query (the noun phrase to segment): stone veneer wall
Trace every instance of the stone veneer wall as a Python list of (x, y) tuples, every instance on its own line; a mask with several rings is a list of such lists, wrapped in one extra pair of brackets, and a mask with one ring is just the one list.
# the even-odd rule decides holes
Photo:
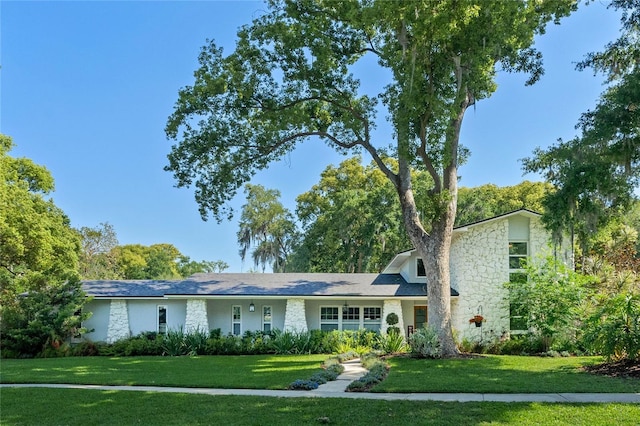
[(308, 331), (306, 318), (305, 303), (305, 299), (287, 299), (287, 302), (285, 310), (284, 331), (297, 332), (304, 332)]
[(186, 306), (185, 331), (187, 333), (198, 331), (208, 332), (209, 330), (206, 301), (203, 299), (188, 299)]
[[(501, 220), (470, 228), (468, 231), (455, 234), (452, 242), (451, 257), (451, 286), (460, 293), (455, 317), (452, 317), (452, 325), (459, 333), (459, 339), (466, 338), (471, 340), (492, 339), (500, 336), (509, 329), (509, 313), (507, 293), (502, 285), (509, 280), (508, 265), (508, 220)], [(480, 312), (486, 320), (481, 327), (469, 324), (468, 320)]]
[(121, 339), (130, 337), (130, 333), (128, 313), (127, 303), (126, 300), (118, 299), (112, 299), (110, 305), (108, 328), (107, 333), (107, 343), (112, 343)]
[(399, 300), (388, 299), (383, 301), (382, 318), (382, 326), (381, 333), (386, 334), (387, 328), (391, 326), (386, 322), (387, 316), (391, 313), (397, 314), (399, 320), (398, 324), (393, 325), (399, 328), (402, 336), (406, 337), (403, 316), (401, 301)]

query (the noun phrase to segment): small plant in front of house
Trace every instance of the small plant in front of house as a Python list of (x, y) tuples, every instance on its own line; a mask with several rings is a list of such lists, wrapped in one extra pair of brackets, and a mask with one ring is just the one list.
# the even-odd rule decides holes
[(380, 336), (380, 347), (383, 353), (390, 354), (403, 353), (407, 351), (407, 345), (403, 336), (400, 333), (392, 332)]
[(482, 324), (485, 320), (485, 319), (482, 315), (476, 314), (478, 315), (474, 315), (469, 321), (470, 324)]
[[(340, 360), (338, 356), (334, 356), (324, 361), (322, 365), (323, 370), (314, 374), (307, 380), (298, 379), (289, 385), (289, 389), (302, 390), (310, 390), (317, 389), (319, 385), (331, 381), (336, 380), (339, 375), (344, 371), (344, 367), (340, 364)], [(314, 387), (309, 383), (315, 383), (315, 387)]]
[(315, 381), (298, 379), (289, 385), (289, 389), (294, 390), (313, 390), (318, 388), (319, 384)]
[(399, 318), (397, 314), (393, 312), (392, 312), (388, 314), (386, 318), (386, 322), (389, 326), (386, 331), (387, 331), (387, 334), (395, 333), (396, 334), (400, 334), (400, 328), (395, 325), (399, 323)]
[(411, 354), (414, 356), (428, 358), (439, 358), (441, 354), (440, 348), (440, 344), (436, 330), (431, 326), (425, 325), (414, 332), (409, 339), (409, 345), (411, 349)]

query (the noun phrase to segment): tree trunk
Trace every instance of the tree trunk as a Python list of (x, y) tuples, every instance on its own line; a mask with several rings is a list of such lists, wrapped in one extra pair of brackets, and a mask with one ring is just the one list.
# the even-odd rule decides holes
[(450, 287), (450, 270), (449, 266), (451, 237), (456, 210), (456, 187), (452, 188), (454, 193), (452, 199), (446, 203), (439, 217), (432, 220), (432, 228), (429, 234), (424, 230), (419, 218), (408, 173), (409, 169), (400, 163), (399, 184), (398, 190), (403, 214), (403, 220), (410, 239), (422, 260), (425, 267), (427, 282), (428, 314), (428, 325), (433, 326), (438, 333), (443, 357), (451, 357), (459, 355), (452, 331), (450, 302), (451, 298)]

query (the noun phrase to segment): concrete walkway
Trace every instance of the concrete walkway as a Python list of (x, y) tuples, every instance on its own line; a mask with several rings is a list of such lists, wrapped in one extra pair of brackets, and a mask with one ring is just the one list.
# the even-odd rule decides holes
[(555, 393), (533, 394), (495, 394), (463, 393), (377, 393), (345, 392), (347, 386), (353, 381), (363, 376), (366, 372), (358, 359), (343, 363), (344, 371), (335, 381), (328, 382), (311, 391), (282, 390), (238, 389), (186, 388), (180, 387), (126, 386), (83, 385), (65, 384), (0, 384), (0, 389), (6, 387), (111, 390), (132, 391), (218, 395), (262, 396), (271, 397), (317, 398), (338, 398), (357, 399), (463, 402), (532, 402), (565, 403), (640, 403), (640, 393)]

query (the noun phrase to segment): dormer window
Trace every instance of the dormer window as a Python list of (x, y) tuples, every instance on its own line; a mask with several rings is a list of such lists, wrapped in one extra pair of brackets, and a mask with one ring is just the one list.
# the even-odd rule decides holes
[(426, 277), (426, 272), (424, 264), (422, 259), (421, 258), (417, 258), (416, 265), (416, 276), (421, 277)]

